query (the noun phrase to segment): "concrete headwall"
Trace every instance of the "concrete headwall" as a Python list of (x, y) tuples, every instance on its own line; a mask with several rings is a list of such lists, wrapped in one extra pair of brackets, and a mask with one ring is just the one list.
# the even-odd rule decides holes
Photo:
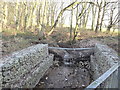
[[(90, 65), (91, 63), (91, 69), (93, 73), (92, 72), (93, 78), (95, 80), (103, 74), (108, 70), (114, 65), (117, 63), (118, 63), (119, 59), (116, 51), (115, 51), (111, 48), (106, 45), (96, 44), (94, 48), (94, 54), (95, 55), (91, 56), (91, 60)], [(112, 82), (107, 81), (108, 84), (109, 82), (109, 84)], [(116, 83), (117, 85), (117, 81), (115, 81)], [(117, 76), (116, 77), (117, 79)]]
[(7, 57), (1, 59), (3, 60), (0, 60), (0, 87), (3, 88), (13, 88), (17, 87), (22, 88), (31, 88), (35, 87), (35, 86), (39, 81), (42, 76), (43, 76), (46, 71), (53, 63), (53, 55), (49, 55), (48, 50), (48, 45), (46, 44), (37, 44), (39, 45), (32, 46), (17, 52), (15, 52), (11, 55)]

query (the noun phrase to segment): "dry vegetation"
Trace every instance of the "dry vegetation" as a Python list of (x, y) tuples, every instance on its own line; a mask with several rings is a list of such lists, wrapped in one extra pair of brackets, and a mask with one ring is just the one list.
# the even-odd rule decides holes
[[(7, 55), (15, 51), (17, 51), (25, 48), (29, 46), (41, 43), (46, 43), (50, 45), (48, 46), (55, 46), (59, 43), (60, 44), (61, 42), (61, 47), (66, 47), (73, 46), (71, 47), (75, 46), (77, 47), (82, 46), (80, 47), (84, 46), (87, 46), (87, 44), (91, 45), (90, 44), (89, 42), (93, 42), (91, 41), (89, 40), (96, 40), (108, 45), (117, 51), (118, 51), (118, 38), (117, 34), (101, 33), (103, 32), (95, 33), (94, 31), (86, 30), (82, 30), (80, 31), (80, 35), (78, 35), (77, 40), (76, 42), (71, 45), (70, 46), (69, 39), (69, 29), (67, 28), (56, 28), (56, 31), (53, 32), (52, 35), (46, 38), (41, 39), (38, 37), (41, 37), (33, 33), (28, 32), (24, 33), (18, 33), (15, 37), (14, 35), (10, 35), (10, 33), (4, 32), (2, 34), (2, 56)], [(95, 44), (96, 42), (96, 41), (94, 42)], [(87, 43), (85, 43), (86, 41)]]
[[(72, 0), (68, 3), (60, 1), (60, 3), (55, 2), (54, 0), (38, 0), (31, 2), (21, 1), (17, 0), (14, 2), (7, 2), (1, 1), (0, 3), (1, 5), (0, 10), (0, 27), (2, 42), (2, 50), (3, 56), (22, 49), (35, 44), (42, 43), (46, 43), (50, 45), (48, 46), (57, 46), (58, 43), (64, 43), (60, 46), (69, 47), (67, 46), (73, 47), (72, 45), (81, 41), (80, 43), (82, 46), (83, 42), (81, 40), (85, 39), (89, 41), (89, 39), (95, 39), (102, 42), (103, 43), (107, 44), (116, 50), (118, 44), (116, 43), (118, 42), (117, 38), (117, 34), (113, 33), (110, 33), (111, 29), (115, 32), (114, 30), (118, 30), (118, 29), (117, 25), (120, 20), (119, 19), (119, 12), (115, 11), (119, 8), (117, 7), (118, 1), (112, 2), (107, 2), (104, 0), (99, 1), (101, 2), (95, 1), (87, 2), (83, 2), (80, 0), (76, 1), (72, 1)], [(103, 33), (102, 31), (104, 27), (105, 28), (107, 32)], [(66, 25), (67, 18), (69, 18), (67, 27), (65, 27)], [(91, 29), (86, 29), (89, 25)], [(69, 14), (64, 14), (67, 13)]]

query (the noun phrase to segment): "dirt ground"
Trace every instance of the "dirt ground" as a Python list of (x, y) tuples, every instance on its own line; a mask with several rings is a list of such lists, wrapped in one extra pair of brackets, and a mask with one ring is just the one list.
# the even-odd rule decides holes
[(90, 84), (91, 80), (89, 72), (87, 69), (83, 68), (79, 65), (65, 66), (67, 65), (61, 64), (63, 65), (58, 66), (60, 65), (57, 66), (53, 65), (46, 73), (44, 77), (43, 77), (35, 88), (84, 88)]
[[(58, 64), (56, 65), (55, 63), (55, 66), (53, 66), (47, 71), (45, 75), (40, 81), (37, 85), (36, 88), (71, 88), (82, 89), (89, 85), (91, 82), (92, 81), (90, 69), (86, 69), (85, 67), (81, 67), (81, 66), (79, 63), (78, 65), (76, 64), (71, 67), (69, 66), (65, 66), (64, 64), (60, 65)], [(59, 46), (62, 47), (66, 47), (79, 48), (77, 47), (82, 48), (92, 47), (97, 43), (99, 43), (106, 44), (111, 47), (115, 50), (118, 51), (118, 40), (117, 42), (118, 38), (116, 37), (99, 37), (95, 38), (89, 38), (81, 40), (78, 41), (80, 42), (76, 42), (76, 43), (72, 45), (68, 45), (67, 43), (59, 43)], [(83, 64), (84, 64), (84, 62), (82, 62)], [(83, 65), (81, 65), (83, 66), (85, 65)], [(89, 65), (89, 62), (88, 63)]]
[(63, 28), (61, 32), (60, 33), (58, 28), (58, 31), (54, 32), (52, 36), (48, 37), (45, 39), (40, 39), (39, 36), (35, 35), (31, 33), (27, 33), (29, 32), (22, 34), (17, 34), (17, 36), (13, 36), (6, 33), (5, 32), (3, 33), (2, 34), (0, 43), (2, 43), (2, 55), (4, 56), (9, 54), (15, 51), (17, 51), (33, 45), (41, 43), (46, 43), (50, 46), (56, 46), (56, 44), (59, 44), (59, 46), (64, 47), (88, 47), (92, 45), (92, 43), (98, 42), (99, 41), (104, 44), (106, 44), (111, 47), (117, 51), (118, 51), (118, 36), (116, 33), (115, 35), (103, 33), (100, 32), (96, 34), (94, 31), (90, 31), (84, 30), (86, 31), (81, 31), (77, 38), (76, 38), (77, 40), (75, 44), (70, 46), (67, 42), (69, 39), (69, 33), (66, 28), (64, 30)]

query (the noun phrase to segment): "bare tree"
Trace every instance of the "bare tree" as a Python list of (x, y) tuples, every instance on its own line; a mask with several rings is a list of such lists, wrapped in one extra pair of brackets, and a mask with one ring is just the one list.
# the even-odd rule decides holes
[(92, 8), (92, 22), (91, 29), (94, 30), (95, 20), (97, 8), (98, 7), (93, 4), (91, 4)]
[(37, 25), (39, 26), (41, 23), (41, 12), (42, 4), (40, 2), (38, 6), (38, 9), (37, 13), (38, 11), (37, 16)]
[(78, 15), (78, 6), (77, 4), (76, 16), (76, 24), (75, 28), (73, 32), (73, 38), (72, 42), (74, 42), (77, 35), (77, 32), (76, 32), (78, 28), (78, 20), (79, 22)]
[(62, 9), (58, 15), (57, 19), (56, 19), (54, 24), (50, 30), (51, 31), (47, 34), (50, 35), (54, 30), (54, 29), (56, 26), (61, 16), (63, 15), (64, 11), (72, 7), (78, 3), (79, 2), (74, 2), (72, 3), (63, 9)]
[[(63, 17), (65, 16), (61, 16), (60, 21), (60, 27), (63, 27), (64, 21), (65, 18)], [(64, 2), (61, 2), (61, 11), (63, 8)]]
[(108, 2), (104, 1), (102, 11), (102, 15), (100, 25), (100, 32), (102, 30), (102, 26), (105, 13), (107, 3)]
[(56, 3), (54, 2), (52, 2), (51, 5), (50, 9), (51, 7), (51, 26), (53, 26), (55, 17), (55, 15)]
[(28, 12), (27, 1), (26, 3), (24, 2), (25, 7), (24, 11), (25, 9), (24, 18), (24, 31), (26, 31), (27, 23), (28, 18), (28, 14), (27, 10)]
[(102, 0), (99, 5), (99, 2), (97, 0), (98, 9), (98, 13), (97, 16), (98, 14), (97, 21), (97, 22), (95, 30), (96, 34), (98, 32), (100, 20), (100, 16), (102, 4)]
[(91, 8), (89, 3), (89, 6), (87, 7), (89, 7), (85, 15), (84, 28), (86, 28), (88, 20), (89, 15)]
[(109, 23), (107, 27), (107, 29), (109, 32), (111, 28), (115, 25), (120, 22), (120, 17), (119, 19), (120, 13), (118, 12), (114, 17), (113, 13), (114, 15), (115, 10), (117, 7), (118, 2), (117, 4), (117, 2), (113, 4), (114, 3), (112, 3), (110, 11)]
[[(84, 15), (90, 6), (89, 4), (87, 8), (85, 7), (87, 3), (83, 3), (85, 4), (83, 5), (81, 11), (78, 15), (76, 14), (77, 15), (76, 18), (76, 25), (74, 31), (74, 32), (73, 36), (74, 34), (73, 38), (73, 42), (74, 42), (76, 37), (77, 37), (78, 32), (77, 31), (79, 23), (78, 24), (79, 20), (82, 21), (80, 20), (83, 15), (84, 17)], [(77, 14), (78, 12), (78, 6), (77, 8)], [(85, 6), (84, 7), (84, 5), (85, 5)]]
[(70, 22), (71, 20), (70, 25), (70, 41), (72, 41), (72, 33), (73, 25), (72, 27), (73, 21), (73, 7), (72, 5), (71, 13), (71, 17), (70, 20), (71, 18)]
[(20, 29), (19, 28), (19, 18), (20, 20), (19, 14), (20, 16), (19, 10), (20, 12), (19, 8), (19, 4), (18, 0), (17, 0), (15, 10), (15, 17), (14, 15), (15, 19), (16, 30)]
[(7, 21), (8, 14), (8, 7), (7, 3), (4, 2), (3, 8), (4, 12), (4, 16), (3, 25), (5, 25), (6, 27), (8, 20)]

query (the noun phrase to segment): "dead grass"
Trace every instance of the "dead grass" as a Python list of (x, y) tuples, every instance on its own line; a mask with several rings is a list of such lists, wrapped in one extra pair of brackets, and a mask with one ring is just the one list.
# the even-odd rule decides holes
[(34, 44), (30, 43), (38, 39), (38, 36), (36, 36), (31, 33), (25, 32), (27, 33), (18, 33), (16, 36), (8, 33), (9, 32), (3, 32), (1, 36), (2, 42), (2, 53), (3, 57), (5, 55), (7, 55), (15, 51), (17, 51), (30, 46)]
[[(29, 32), (17, 32), (17, 33), (15, 36), (14, 34), (9, 32), (10, 31), (5, 31), (0, 34), (0, 36), (2, 39), (2, 53), (3, 55), (7, 55), (15, 51), (17, 51), (32, 45), (40, 43), (47, 43), (51, 46), (56, 46), (57, 43), (64, 43), (69, 41), (69, 28), (55, 28), (55, 30), (52, 34), (51, 36), (47, 37), (45, 38), (47, 39), (41, 39), (39, 38), (40, 36), (33, 34), (35, 33)], [(108, 33), (104, 33), (100, 32), (96, 33), (94, 31), (86, 30), (79, 30), (79, 34), (77, 38), (76, 37), (77, 41), (78, 42), (83, 39), (88, 39), (93, 38), (97, 40), (102, 42), (103, 43), (108, 44), (108, 45), (116, 50), (119, 50), (117, 49), (118, 45), (118, 38), (117, 34), (113, 34), (113, 35)]]

